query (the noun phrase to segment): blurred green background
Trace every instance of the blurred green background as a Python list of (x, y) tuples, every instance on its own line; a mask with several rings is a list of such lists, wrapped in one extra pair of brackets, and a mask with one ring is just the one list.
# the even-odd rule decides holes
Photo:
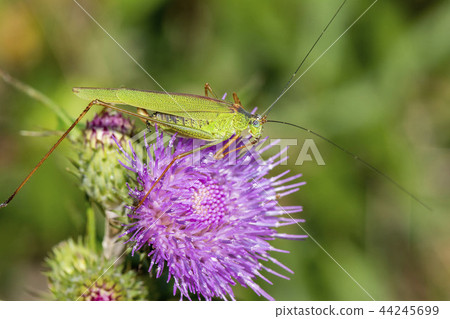
[[(307, 184), (296, 194), (283, 199), (283, 205), (304, 205), (305, 230), (376, 300), (450, 299), (450, 219), (449, 215), (450, 109), (450, 2), (442, 0), (380, 1), (275, 105), (270, 119), (286, 120), (315, 130), (365, 159), (397, 181), (434, 209), (430, 212), (382, 178), (328, 143), (313, 138), (326, 164), (322, 167), (311, 161), (295, 167), (299, 147), (289, 148), (289, 166), (279, 167), (273, 175), (289, 168), (294, 173), (301, 172)], [(167, 91), (203, 94), (203, 84), (208, 81), (219, 95), (236, 91), (248, 111), (257, 105), (262, 111), (275, 100), (288, 79), (339, 5), (335, 0), (244, 1), (146, 0), (79, 1), (87, 10)], [(47, 0), (34, 1), (0, 0), (0, 68), (45, 94), (75, 118), (87, 104), (73, 95), (70, 89), (75, 86), (126, 87), (156, 90), (160, 89), (73, 1)], [(66, 172), (71, 143), (65, 142), (8, 207), (0, 211), (0, 300), (37, 299), (46, 288), (43, 259), (52, 246), (67, 238), (84, 234), (86, 203), (75, 178)], [(32, 137), (20, 135), (21, 130), (36, 131), (63, 129), (55, 114), (40, 103), (0, 80), (0, 200), (5, 200), (57, 138), (52, 137)], [(368, 296), (312, 239), (302, 242), (278, 241), (275, 246), (292, 251), (287, 255), (273, 255), (295, 271), (290, 281), (269, 277), (275, 285), (260, 284), (277, 300), (369, 300)], [(372, 1), (350, 0), (319, 44), (306, 65), (315, 60), (369, 5)], [(266, 124), (264, 133), (271, 138), (297, 138), (299, 146), (312, 135), (278, 124)], [(258, 299), (252, 291), (238, 287), (236, 294), (240, 300)], [(286, 232), (303, 233), (297, 226), (291, 226)]]

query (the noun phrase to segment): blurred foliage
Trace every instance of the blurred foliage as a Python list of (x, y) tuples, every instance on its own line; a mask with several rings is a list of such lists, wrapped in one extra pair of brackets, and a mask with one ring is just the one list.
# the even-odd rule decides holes
[[(289, 166), (280, 168), (303, 173), (307, 185), (297, 194), (285, 199), (284, 204), (304, 205), (305, 228), (313, 238), (303, 242), (278, 241), (276, 246), (292, 252), (278, 258), (296, 272), (290, 281), (274, 278), (274, 286), (260, 283), (277, 300), (368, 300), (368, 295), (318, 246), (317, 241), (376, 300), (449, 299), (450, 267), (449, 167), (450, 153), (450, 41), (450, 2), (443, 0), (403, 0), (399, 1), (379, 1), (274, 107), (269, 118), (289, 121), (315, 130), (362, 157), (393, 178), (433, 208), (430, 212), (378, 175), (324, 141), (314, 139), (326, 163), (323, 167), (307, 161), (301, 166), (293, 165), (304, 139), (314, 136), (279, 124), (266, 124), (265, 133), (272, 138), (297, 138), (299, 146), (289, 148)], [(275, 100), (289, 77), (337, 8), (334, 0), (236, 1), (165, 0), (80, 1), (86, 9), (166, 91), (202, 94), (204, 82), (209, 82), (218, 95), (235, 91), (250, 111), (256, 104), (262, 111)], [(72, 1), (44, 0), (39, 1), (1, 0), (0, 5), (0, 68), (45, 94), (75, 119), (85, 105), (70, 92), (73, 86), (126, 87), (161, 90), (121, 48)], [(86, 204), (73, 176), (65, 172), (71, 151), (68, 143), (63, 143), (11, 204), (0, 212), (0, 300), (36, 299), (47, 287), (42, 271), (44, 256), (58, 242), (84, 233)], [(66, 126), (44, 105), (0, 80), (0, 199), (5, 200), (57, 138), (21, 136), (20, 131), (61, 130)], [(312, 62), (367, 8), (371, 1), (349, 0), (308, 61)], [(237, 298), (246, 300), (257, 298), (250, 290), (237, 288)], [(297, 226), (291, 226), (290, 232), (303, 233)]]

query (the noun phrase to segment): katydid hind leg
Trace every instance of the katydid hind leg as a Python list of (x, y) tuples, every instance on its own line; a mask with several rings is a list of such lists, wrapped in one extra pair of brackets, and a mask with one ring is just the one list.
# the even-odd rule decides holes
[(156, 186), (159, 182), (164, 176), (170, 168), (176, 161), (177, 160), (182, 158), (192, 153), (192, 151), (190, 152), (185, 153), (175, 156), (172, 160), (166, 167), (163, 172), (157, 179), (150, 188), (145, 195), (139, 202), (137, 206), (133, 208), (133, 213), (142, 206), (145, 200), (147, 199), (151, 192)]
[(59, 145), (88, 112), (92, 107), (94, 105), (100, 105), (104, 107), (103, 110), (107, 108), (115, 110), (119, 112), (137, 117), (144, 120), (154, 122), (158, 124), (156, 120), (154, 120), (147, 116), (137, 113), (131, 112), (101, 101), (99, 100), (92, 100), (88, 105), (81, 113), (68, 129), (64, 132), (58, 140), (52, 147), (43, 157), (22, 182), (10, 196), (6, 201), (0, 204), (0, 208), (6, 207), (14, 198), (17, 194), (28, 181), (32, 176), (40, 167)]
[(150, 188), (145, 195), (139, 202), (136, 207), (134, 207), (132, 211), (133, 213), (135, 212), (141, 207), (152, 191), (161, 180), (168, 171), (174, 164), (176, 161), (196, 152), (218, 144), (219, 143), (223, 141), (219, 140), (207, 144), (192, 150), (193, 151), (186, 152), (178, 155), (174, 157), (161, 174), (156, 180)]
[(14, 198), (17, 194), (28, 181), (32, 176), (46, 160), (73, 129), (88, 112), (94, 104), (97, 104), (96, 101), (92, 101), (81, 113), (78, 117), (72, 124), (61, 136), (58, 140), (44, 156), (26, 177), (22, 182), (10, 196), (6, 201), (0, 204), (0, 208), (6, 207)]

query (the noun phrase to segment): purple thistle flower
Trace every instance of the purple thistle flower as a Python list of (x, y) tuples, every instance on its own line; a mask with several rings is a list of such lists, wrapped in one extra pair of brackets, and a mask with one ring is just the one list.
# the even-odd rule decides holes
[[(258, 151), (248, 151), (238, 156), (234, 152), (218, 160), (214, 159), (215, 146), (178, 160), (169, 170), (137, 211), (129, 216), (132, 221), (125, 233), (131, 236), (127, 242), (133, 242), (133, 253), (146, 247), (151, 247), (149, 272), (156, 265), (156, 276), (160, 277), (166, 267), (169, 280), (174, 279), (173, 294), (180, 290), (181, 298), (191, 299), (189, 294), (197, 294), (199, 299), (228, 298), (235, 299), (231, 287), (237, 283), (252, 290), (270, 300), (274, 299), (254, 281), (258, 277), (272, 284), (260, 271), (264, 270), (281, 278), (290, 279), (266, 266), (265, 262), (270, 261), (289, 272), (294, 272), (269, 255), (271, 251), (288, 252), (274, 248), (269, 242), (277, 238), (294, 239), (303, 239), (308, 236), (278, 233), (276, 228), (301, 222), (301, 219), (294, 219), (289, 215), (303, 211), (301, 206), (279, 206), (277, 199), (297, 191), (304, 182), (295, 182), (301, 174), (282, 179), (289, 171), (270, 178), (266, 176), (272, 168), (281, 163), (285, 149), (262, 164), (253, 155), (262, 153), (277, 143), (276, 141)], [(192, 140), (172, 137), (165, 148), (163, 141), (163, 135), (159, 133), (153, 145), (145, 144), (148, 157), (146, 165), (134, 152), (128, 154), (119, 146), (125, 158), (124, 167), (136, 173), (140, 188), (130, 189), (130, 194), (137, 202), (143, 197), (173, 158), (177, 155), (192, 150)], [(199, 163), (192, 165), (192, 156), (199, 158)], [(236, 148), (248, 140), (239, 138)], [(231, 156), (236, 160), (230, 162)]]

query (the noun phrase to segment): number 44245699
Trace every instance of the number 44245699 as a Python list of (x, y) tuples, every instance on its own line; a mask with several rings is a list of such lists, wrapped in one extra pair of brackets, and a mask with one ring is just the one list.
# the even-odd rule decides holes
[(386, 315), (438, 315), (439, 313), (439, 307), (437, 306), (420, 306), (411, 305), (407, 306), (388, 306), (390, 307), (383, 306), (379, 309), (379, 313)]

